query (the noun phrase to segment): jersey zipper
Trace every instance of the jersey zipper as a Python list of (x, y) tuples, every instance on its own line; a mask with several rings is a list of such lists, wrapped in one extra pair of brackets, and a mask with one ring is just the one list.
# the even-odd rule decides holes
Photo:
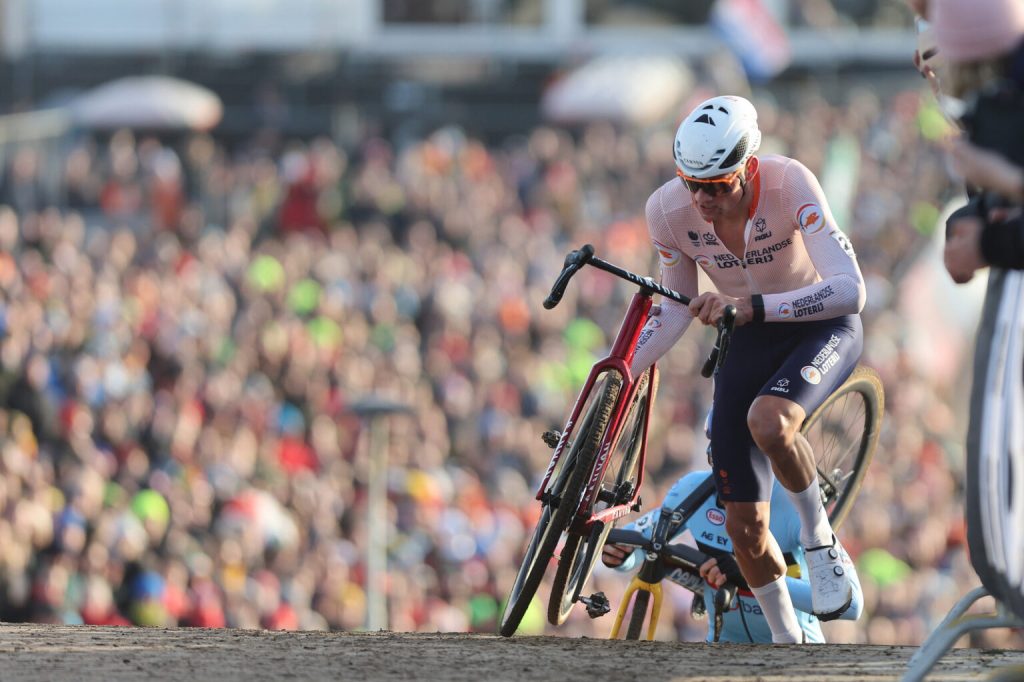
[(753, 278), (746, 267), (746, 258), (748, 251), (748, 241), (752, 232), (753, 220), (753, 216), (750, 216), (746, 222), (744, 233), (743, 251), (740, 259), (743, 275), (748, 285), (748, 288), (751, 295), (758, 293), (755, 287), (755, 282)]
[[(760, 200), (760, 177), (758, 173), (758, 165), (755, 165), (751, 183), (753, 186), (754, 196), (745, 226), (744, 232), (743, 249), (741, 256), (741, 264), (744, 277), (747, 282), (749, 291), (751, 295), (759, 292), (755, 287), (755, 281), (746, 268), (746, 258), (748, 250), (748, 244), (752, 230), (754, 219)], [(757, 164), (757, 157), (752, 160)]]

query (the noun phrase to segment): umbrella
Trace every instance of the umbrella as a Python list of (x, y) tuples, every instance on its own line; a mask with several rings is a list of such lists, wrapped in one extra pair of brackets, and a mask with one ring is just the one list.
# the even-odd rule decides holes
[(162, 76), (140, 76), (120, 78), (90, 90), (71, 102), (70, 107), (73, 121), (80, 126), (91, 128), (119, 128), (184, 129), (206, 130), (215, 126), (222, 118), (223, 108), (220, 98), (207, 88), (179, 79)]
[(639, 125), (652, 123), (672, 113), (692, 85), (692, 73), (681, 60), (673, 56), (605, 56), (594, 59), (552, 84), (543, 95), (541, 106), (543, 113), (548, 119), (559, 122), (579, 122), (595, 120), (606, 120)]

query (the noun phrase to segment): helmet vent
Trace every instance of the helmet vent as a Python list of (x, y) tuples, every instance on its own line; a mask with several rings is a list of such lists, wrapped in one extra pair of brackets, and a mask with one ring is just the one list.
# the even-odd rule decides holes
[(694, 123), (704, 123), (709, 124), (713, 126), (717, 126), (711, 117), (706, 114), (704, 114), (695, 119)]
[(722, 167), (730, 167), (736, 164), (744, 157), (748, 147), (749, 141), (749, 134), (745, 134), (739, 141), (733, 150), (722, 164)]

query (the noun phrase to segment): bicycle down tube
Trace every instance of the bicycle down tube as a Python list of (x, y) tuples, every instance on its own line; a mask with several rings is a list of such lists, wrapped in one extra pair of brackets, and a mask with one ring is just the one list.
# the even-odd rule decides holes
[[(616, 433), (622, 418), (623, 406), (628, 405), (635, 393), (636, 385), (628, 364), (632, 359), (636, 343), (652, 304), (651, 293), (638, 292), (634, 295), (609, 355), (593, 366), (573, 408), (571, 415), (559, 440), (550, 463), (536, 495), (536, 499), (542, 500), (551, 475), (564, 452), (567, 443), (578, 422), (583, 407), (599, 376), (609, 371), (617, 371), (622, 375), (629, 388), (619, 399), (609, 428), (599, 451), (598, 459), (602, 474), (603, 465), (607, 464), (611, 446), (608, 436)], [(592, 477), (588, 483), (587, 491), (583, 499), (587, 503), (592, 496), (590, 487), (596, 479)], [(652, 377), (655, 371), (652, 366)]]

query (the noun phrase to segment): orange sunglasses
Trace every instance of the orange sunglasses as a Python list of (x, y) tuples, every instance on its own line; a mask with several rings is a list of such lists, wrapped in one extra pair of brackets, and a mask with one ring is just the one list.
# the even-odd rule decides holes
[(689, 190), (694, 194), (699, 190), (704, 190), (709, 196), (716, 196), (730, 192), (733, 187), (733, 182), (739, 175), (742, 169), (739, 169), (726, 175), (718, 177), (705, 179), (696, 178), (686, 175), (677, 169), (676, 173), (684, 182)]

